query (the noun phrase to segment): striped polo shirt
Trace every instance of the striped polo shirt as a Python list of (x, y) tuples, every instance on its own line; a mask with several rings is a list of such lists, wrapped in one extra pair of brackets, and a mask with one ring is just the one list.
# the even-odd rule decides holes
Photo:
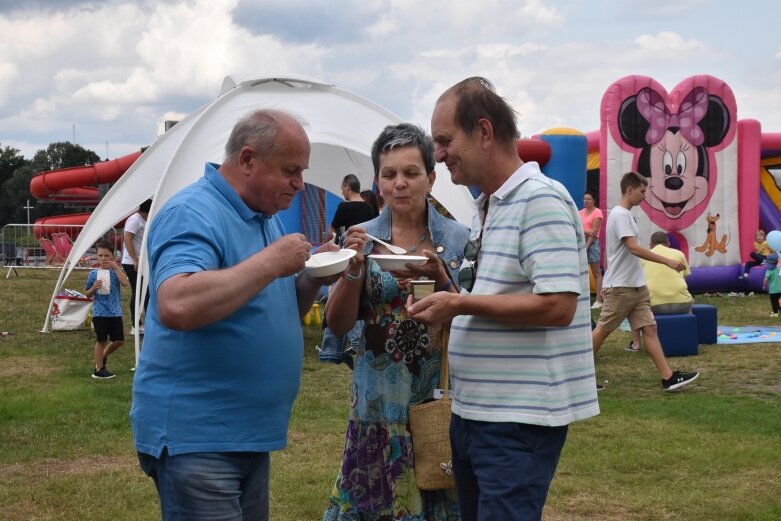
[[(513, 295), (569, 292), (578, 294), (577, 308), (572, 324), (564, 327), (518, 327), (471, 315), (457, 316), (452, 320), (449, 354), (453, 393), (453, 412), (463, 418), (480, 421), (511, 422), (548, 426), (560, 426), (599, 414), (592, 348), (588, 269), (584, 236), (578, 211), (571, 197), (561, 184), (543, 175), (536, 162), (528, 162), (517, 171), (490, 198), (479, 255), (477, 277), (471, 295)], [(479, 237), (482, 218), (481, 209), (472, 220), (472, 239)], [(476, 208), (483, 209), (486, 195), (482, 194), (476, 201)]]

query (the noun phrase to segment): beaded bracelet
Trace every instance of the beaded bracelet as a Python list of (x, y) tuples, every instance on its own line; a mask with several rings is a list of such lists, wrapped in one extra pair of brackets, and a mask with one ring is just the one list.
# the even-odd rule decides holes
[(345, 272), (345, 277), (348, 281), (355, 282), (361, 280), (361, 278), (363, 273), (363, 269), (362, 267), (357, 275), (352, 275), (348, 272)]

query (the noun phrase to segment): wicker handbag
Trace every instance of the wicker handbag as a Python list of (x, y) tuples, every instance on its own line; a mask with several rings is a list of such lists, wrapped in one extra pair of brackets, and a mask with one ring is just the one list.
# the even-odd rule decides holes
[(452, 469), (452, 459), (449, 432), (451, 412), (451, 400), (448, 393), (449, 383), (449, 375), (447, 355), (447, 348), (449, 327), (442, 327), (440, 383), (444, 392), (444, 397), (409, 407), (409, 420), (413, 451), (414, 469), (418, 487), (423, 490), (436, 490), (456, 487)]

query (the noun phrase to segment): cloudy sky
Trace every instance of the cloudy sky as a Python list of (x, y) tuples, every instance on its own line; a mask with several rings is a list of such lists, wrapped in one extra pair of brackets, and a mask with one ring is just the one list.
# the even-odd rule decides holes
[(736, 95), (739, 118), (758, 118), (766, 132), (781, 132), (781, 1), (642, 0), (127, 0), (0, 0), (0, 145), (18, 148), (27, 158), (53, 141), (74, 141), (97, 152), (102, 157), (118, 157), (154, 142), (166, 119), (179, 119), (216, 97), (226, 74), (261, 77), (292, 73), (318, 78), (359, 94), (428, 129), (433, 102), (446, 87), (468, 76), (486, 75), (519, 112), (521, 132), (530, 134), (563, 125), (586, 131), (598, 129), (600, 100), (607, 86), (629, 73), (652, 76), (669, 90), (686, 77), (704, 72), (727, 81)]

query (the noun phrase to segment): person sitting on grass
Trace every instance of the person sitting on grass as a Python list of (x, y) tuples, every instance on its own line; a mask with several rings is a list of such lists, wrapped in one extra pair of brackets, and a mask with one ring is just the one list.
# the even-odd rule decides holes
[(107, 358), (124, 343), (124, 327), (122, 318), (121, 297), (121, 291), (120, 286), (128, 287), (129, 281), (125, 273), (114, 258), (114, 246), (107, 242), (101, 242), (96, 245), (97, 255), (100, 267), (92, 270), (88, 275), (85, 287), (86, 295), (93, 298), (93, 323), (97, 338), (94, 350), (95, 369), (92, 375), (93, 379), (108, 379), (116, 377), (106, 369)]

